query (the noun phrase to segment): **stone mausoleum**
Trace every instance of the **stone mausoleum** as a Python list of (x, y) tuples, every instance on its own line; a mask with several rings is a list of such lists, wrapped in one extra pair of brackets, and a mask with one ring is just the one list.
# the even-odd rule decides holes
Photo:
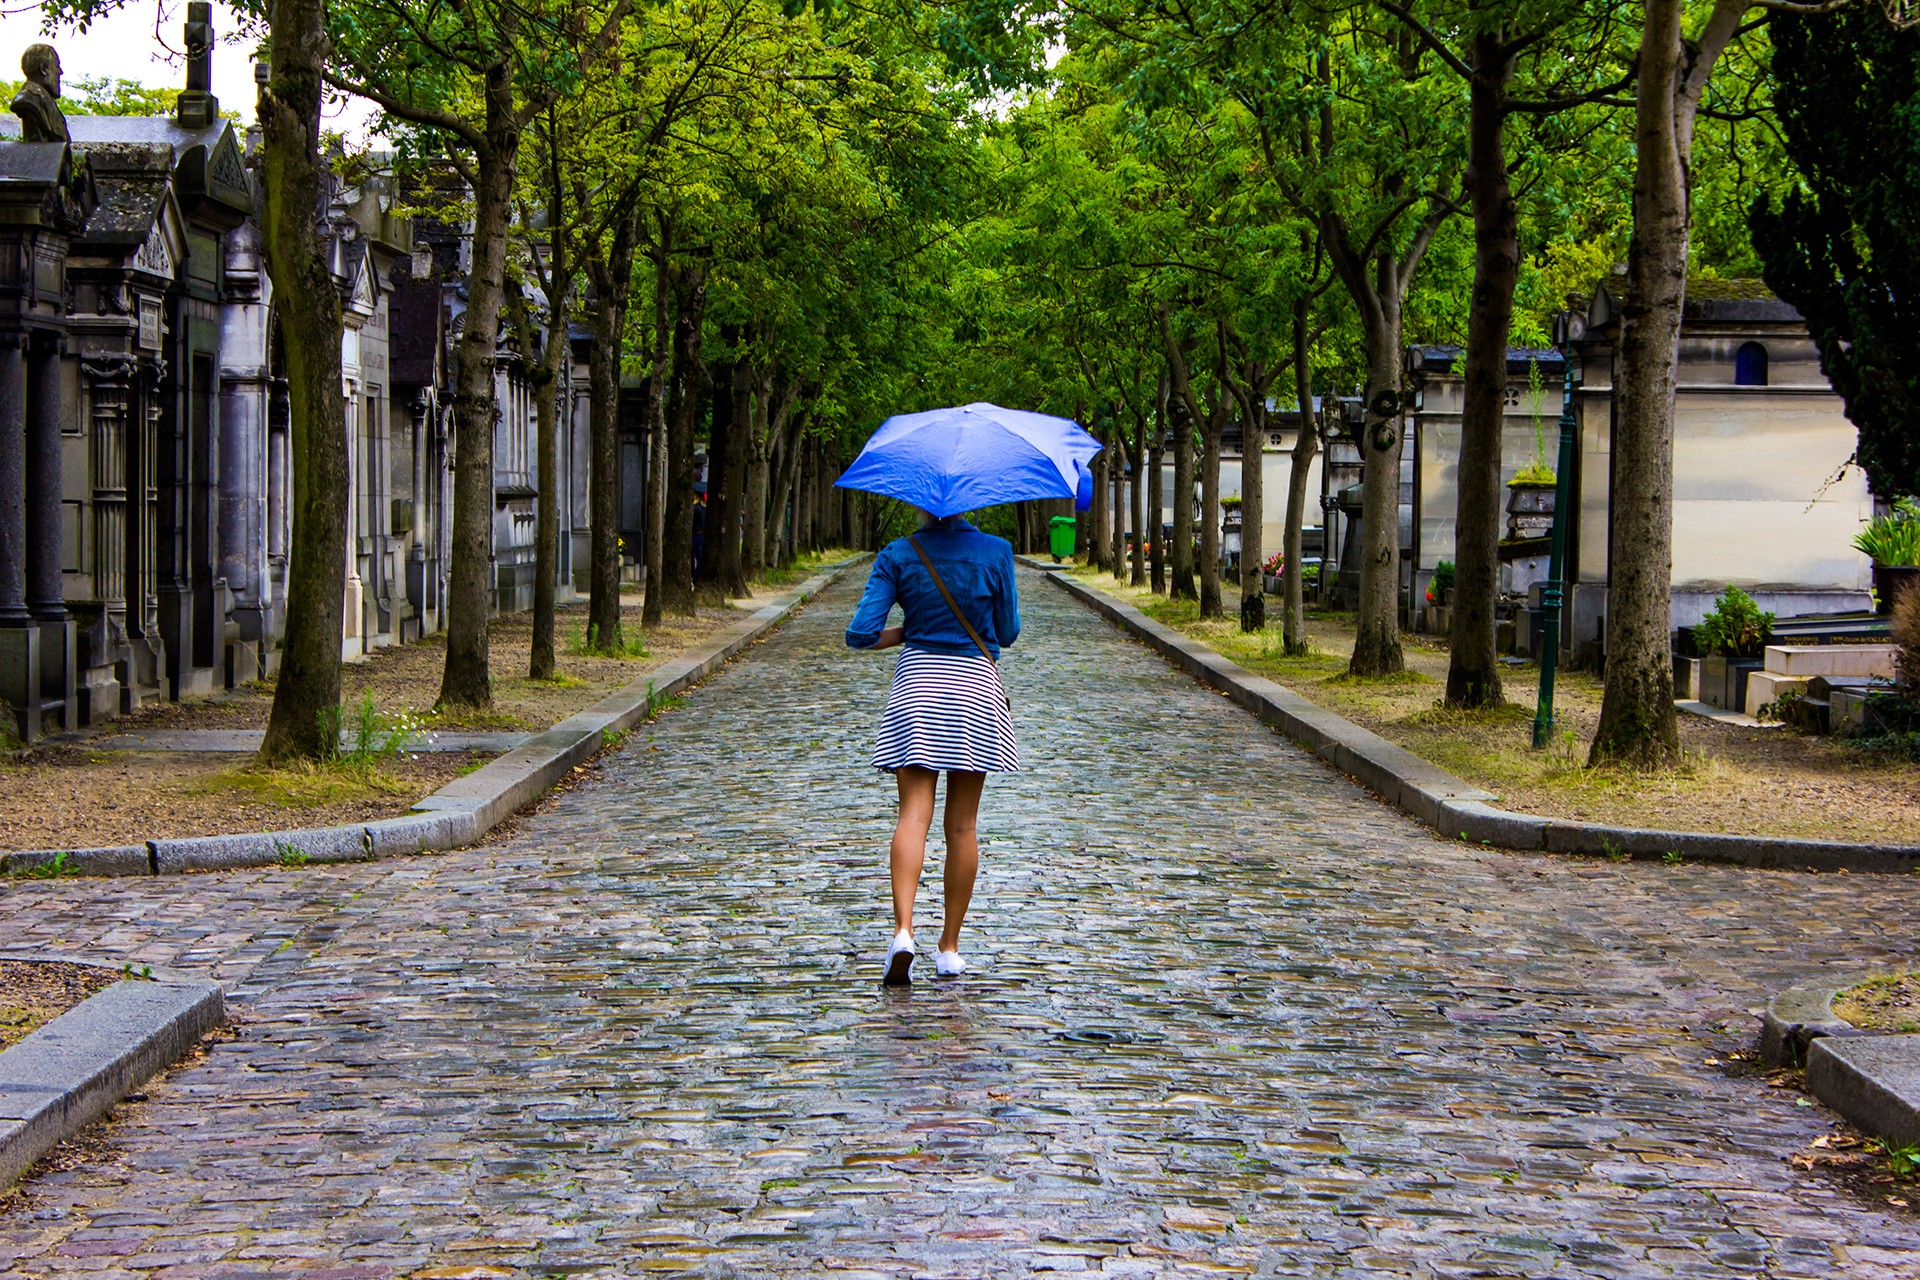
[[(0, 692), (24, 741), (110, 719), (155, 700), (201, 696), (275, 672), (283, 623), (291, 518), (286, 386), (258, 225), (249, 144), (211, 94), (209, 4), (189, 3), (187, 86), (169, 117), (65, 116), (59, 106), (61, 64), (50, 45), (31, 46), (21, 61), (27, 84), (0, 125)], [(345, 320), (342, 350), (352, 471), (343, 653), (350, 658), (442, 627), (451, 506), (448, 388), (453, 344), (464, 321), (465, 229), (415, 225), (393, 213), (393, 182), (381, 176), (335, 187), (322, 216)], [(497, 609), (531, 604), (536, 450), (533, 406), (517, 353), (503, 333), (498, 364), (494, 544)], [(562, 382), (561, 473), (586, 463), (585, 347)], [(561, 486), (561, 597), (573, 593), (572, 566), (587, 537), (584, 476)]]

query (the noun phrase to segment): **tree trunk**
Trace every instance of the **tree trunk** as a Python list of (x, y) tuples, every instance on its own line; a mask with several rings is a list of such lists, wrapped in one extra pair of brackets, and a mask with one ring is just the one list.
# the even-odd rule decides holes
[[(799, 516), (796, 483), (802, 450), (806, 411), (795, 409), (798, 402), (798, 382), (790, 379), (775, 397), (770, 415), (769, 435), (775, 442), (770, 473), (771, 491), (768, 504), (768, 539), (766, 559), (768, 565), (784, 567), (792, 562), (788, 534)], [(795, 498), (793, 513), (789, 512), (789, 498)]]
[(1399, 523), (1402, 442), (1400, 298), (1382, 289), (1375, 306), (1363, 312), (1368, 363), (1367, 412), (1359, 443), (1363, 458), (1361, 576), (1357, 633), (1349, 669), (1354, 675), (1375, 676), (1396, 673), (1404, 669), (1398, 619)]
[[(536, 416), (537, 486), (534, 593), (528, 678), (551, 681), (555, 673), (554, 612), (557, 571), (558, 519), (558, 483), (557, 448), (559, 396), (571, 399), (571, 379), (560, 376), (568, 346), (564, 296), (571, 283), (562, 247), (556, 244), (548, 286), (547, 329), (539, 346), (540, 358), (525, 365), (527, 381)], [(524, 358), (537, 349), (523, 289), (514, 289), (509, 305), (518, 344)], [(550, 208), (550, 226), (558, 242), (558, 214)]]
[(1126, 495), (1126, 471), (1127, 439), (1116, 412), (1111, 421), (1112, 442), (1110, 446), (1111, 457), (1109, 471), (1111, 489), (1108, 507), (1111, 516), (1108, 561), (1116, 582), (1126, 576), (1125, 517), (1129, 507)]
[[(1604, 702), (1590, 760), (1647, 768), (1665, 767), (1679, 757), (1677, 718), (1672, 699), (1671, 628), (1672, 425), (1679, 330), (1685, 291), (1688, 247), (1689, 157), (1693, 118), (1680, 0), (1648, 0), (1638, 63), (1635, 118), (1636, 166), (1626, 294), (1623, 303), (1615, 391)], [(1707, 47), (1695, 55), (1694, 74), (1701, 86), (1725, 38), (1710, 43), (1723, 5), (1709, 18)]]
[[(1213, 429), (1192, 388), (1185, 352), (1173, 334), (1168, 308), (1161, 306), (1157, 319), (1175, 410), (1175, 453), (1172, 593), (1175, 599), (1197, 597), (1193, 577), (1193, 439), (1196, 428), (1210, 438)], [(1217, 616), (1220, 611), (1216, 574), (1212, 584), (1212, 613), (1208, 614), (1206, 599), (1201, 598), (1201, 616)], [(1203, 521), (1217, 496), (1217, 469), (1214, 471), (1214, 492), (1202, 495)], [(1212, 451), (1217, 468), (1217, 444)], [(1208, 570), (1202, 568), (1203, 582)]]
[(1189, 417), (1184, 405), (1176, 403), (1173, 414), (1174, 424), (1172, 443), (1174, 454), (1171, 547), (1171, 597), (1175, 599), (1197, 599), (1198, 593), (1194, 578), (1193, 536), (1194, 532), (1194, 420)]
[(738, 539), (730, 535), (740, 522), (746, 429), (743, 407), (747, 362), (740, 358), (741, 326), (721, 325), (718, 336), (731, 354), (726, 361), (711, 364), (712, 401), (710, 410), (704, 544), (696, 570), (696, 581), (731, 597), (743, 594), (741, 550)]
[[(590, 401), (590, 446), (589, 491), (590, 521), (588, 649), (616, 654), (625, 648), (621, 610), (619, 403), (621, 374), (621, 349), (638, 227), (634, 215), (620, 217), (605, 251), (592, 253), (587, 264), (597, 297), (593, 315), (594, 344), (589, 357)], [(649, 390), (650, 410), (660, 395), (657, 376)], [(656, 298), (656, 319), (661, 314), (661, 301)], [(649, 566), (653, 539), (649, 532)]]
[(1156, 594), (1164, 595), (1167, 591), (1166, 537), (1162, 519), (1165, 508), (1164, 451), (1168, 416), (1167, 412), (1169, 388), (1167, 379), (1163, 373), (1158, 382), (1153, 412), (1152, 441), (1148, 454), (1147, 487), (1148, 491), (1150, 559), (1150, 589)]
[(1220, 617), (1223, 613), (1220, 573), (1221, 545), (1220, 471), (1225, 412), (1220, 407), (1229, 398), (1224, 388), (1216, 388), (1217, 402), (1206, 415), (1202, 434), (1200, 535), (1201, 545), (1200, 581), (1200, 615), (1204, 618)]
[(258, 116), (264, 139), (265, 210), (262, 231), (289, 384), (292, 528), (282, 660), (260, 759), (268, 764), (329, 758), (338, 748), (349, 473), (341, 363), (342, 325), (339, 300), (315, 223), (315, 210), (324, 207), (328, 168), (321, 154), (321, 74), (328, 52), (322, 0), (279, 0), (272, 10), (270, 78), (259, 94)]
[(1285, 524), (1283, 532), (1284, 591), (1285, 595), (1283, 630), (1284, 652), (1289, 656), (1305, 656), (1310, 648), (1305, 635), (1303, 529), (1308, 493), (1308, 477), (1318, 444), (1312, 409), (1309, 320), (1311, 303), (1304, 297), (1293, 304), (1293, 332), (1295, 389), (1300, 411), (1300, 428), (1292, 453)]
[(562, 404), (571, 418), (573, 395), (572, 360), (567, 318), (567, 299), (572, 289), (575, 268), (567, 253), (559, 150), (563, 144), (550, 111), (545, 134), (547, 219), (550, 249), (546, 281), (548, 323), (540, 366), (545, 378), (531, 380), (536, 398), (537, 497), (534, 595), (529, 667), (529, 679), (553, 680), (556, 670), (555, 637), (555, 597), (557, 592), (560, 482), (557, 444)]
[(747, 386), (745, 436), (746, 443), (743, 528), (743, 572), (750, 582), (764, 577), (767, 565), (768, 508), (773, 428), (771, 421), (772, 374), (770, 369), (756, 368), (750, 375)]
[(513, 108), (512, 63), (505, 61), (488, 72), (483, 88), (487, 141), (475, 154), (474, 224), (465, 326), (459, 345), (453, 404), (456, 438), (453, 530), (449, 568), (447, 653), (438, 704), (457, 709), (485, 710), (491, 707), (488, 622), (493, 512), (493, 441), (495, 429), (495, 361), (503, 296), (506, 243), (520, 134)]
[(1266, 620), (1265, 593), (1263, 577), (1264, 451), (1266, 432), (1266, 388), (1271, 375), (1262, 371), (1259, 365), (1249, 361), (1240, 402), (1243, 414), (1241, 480), (1242, 547), (1240, 561), (1240, 623), (1243, 633), (1263, 630)]
[[(1148, 418), (1135, 411), (1134, 463), (1130, 497), (1131, 524), (1133, 532), (1130, 585), (1141, 588), (1146, 582), (1145, 557), (1149, 535), (1145, 510), (1148, 437), (1150, 428)], [(1065, 505), (1067, 514), (1072, 514), (1072, 505), (1070, 501)]]
[(704, 370), (701, 353), (707, 292), (705, 264), (694, 264), (681, 275), (676, 290), (672, 384), (667, 430), (667, 490), (665, 500), (666, 523), (660, 584), (663, 609), (680, 616), (693, 616), (696, 611), (692, 580), (692, 541), (694, 485), (694, 425)]
[[(655, 264), (653, 345), (647, 389), (648, 463), (646, 470), (644, 601), (642, 619), (643, 627), (657, 626), (663, 621), (662, 592), (658, 588), (664, 577), (664, 555), (669, 457), (666, 415), (672, 286), (671, 253), (672, 222), (662, 217), (659, 240), (653, 255)], [(593, 519), (596, 539), (601, 519), (597, 502)], [(607, 344), (597, 343), (595, 357)]]
[(1088, 518), (1088, 564), (1095, 569), (1109, 568), (1110, 537), (1108, 519), (1111, 492), (1108, 478), (1113, 462), (1113, 447), (1110, 440), (1103, 442), (1106, 446), (1093, 460), (1092, 498)]
[(550, 376), (536, 390), (537, 506), (535, 540), (535, 573), (529, 679), (553, 680), (556, 669), (555, 640), (555, 598), (557, 586), (558, 538), (558, 398), (563, 395), (571, 402), (572, 377), (560, 375), (570, 362), (560, 357), (569, 346), (563, 300), (550, 296), (546, 362), (550, 363)]
[(1498, 542), (1502, 515), (1501, 457), (1507, 354), (1518, 265), (1517, 215), (1504, 154), (1505, 88), (1513, 67), (1500, 33), (1483, 31), (1471, 42), (1475, 74), (1470, 81), (1469, 155), (1466, 178), (1474, 226), (1475, 259), (1464, 364), (1465, 380), (1461, 427), (1450, 660), (1445, 701), (1450, 706), (1470, 708), (1497, 707), (1503, 700), (1496, 647), (1494, 610), (1499, 578)]

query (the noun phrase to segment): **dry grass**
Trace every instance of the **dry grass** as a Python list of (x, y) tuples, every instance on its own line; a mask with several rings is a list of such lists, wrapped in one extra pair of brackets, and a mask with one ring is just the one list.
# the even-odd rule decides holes
[[(103, 751), (83, 745), (31, 749), (0, 760), (0, 849), (64, 849), (123, 845), (147, 839), (207, 835), (240, 830), (268, 831), (369, 821), (404, 813), (416, 800), (474, 769), (487, 757), (462, 754), (379, 755), (376, 759), (307, 768), (260, 769), (243, 753)], [(703, 602), (692, 618), (671, 618), (657, 628), (641, 627), (642, 596), (632, 591), (622, 598), (625, 647), (616, 655), (584, 652), (586, 603), (567, 605), (556, 611), (557, 673), (553, 680), (528, 679), (532, 617), (527, 612), (497, 617), (490, 624), (490, 657), (494, 678), (494, 707), (485, 713), (432, 714), (445, 656), (443, 635), (378, 652), (343, 669), (343, 695), (349, 726), (367, 697), (380, 717), (417, 719), (428, 729), (538, 731), (636, 681), (740, 620), (790, 585), (851, 553), (829, 552), (810, 556), (739, 602)], [(271, 706), (272, 684), (261, 682), (215, 699), (154, 707), (109, 726), (107, 730), (263, 729)]]
[(1920, 1033), (1920, 973), (1909, 973), (1880, 976), (1839, 993), (1831, 1003), (1835, 1014), (1855, 1026), (1878, 1031), (1905, 1033)]
[(1523, 662), (1501, 668), (1507, 705), (1491, 711), (1461, 711), (1441, 706), (1449, 657), (1444, 641), (1425, 636), (1402, 635), (1407, 672), (1396, 677), (1359, 679), (1345, 674), (1353, 639), (1353, 615), (1310, 613), (1306, 632), (1313, 651), (1302, 658), (1283, 655), (1277, 620), (1264, 633), (1242, 634), (1235, 617), (1201, 620), (1193, 602), (1174, 602), (1081, 568), (1077, 576), (1254, 670), (1446, 769), (1499, 795), (1503, 806), (1522, 812), (1625, 826), (1920, 844), (1920, 766), (1864, 754), (1841, 740), (1801, 736), (1779, 727), (1751, 728), (1680, 715), (1683, 763), (1657, 774), (1585, 765), (1598, 720), (1604, 685), (1590, 673), (1561, 669), (1556, 682), (1555, 733), (1547, 750), (1531, 749), (1531, 730), (1539, 680), (1538, 665)]

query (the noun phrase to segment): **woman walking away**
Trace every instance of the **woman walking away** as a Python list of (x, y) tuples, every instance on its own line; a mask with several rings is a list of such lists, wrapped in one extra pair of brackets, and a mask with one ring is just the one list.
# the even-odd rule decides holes
[[(915, 534), (895, 540), (879, 553), (862, 599), (845, 634), (850, 648), (883, 649), (902, 644), (872, 760), (875, 767), (895, 774), (900, 808), (891, 846), (892, 893), (896, 933), (887, 956), (883, 982), (907, 986), (915, 952), (913, 912), (940, 772), (946, 773), (944, 919), (934, 963), (938, 976), (957, 976), (967, 968), (959, 953), (959, 936), (978, 870), (977, 815), (987, 772), (1015, 772), (1020, 766), (1008, 701), (996, 664), (1000, 649), (1015, 642), (1020, 629), (1011, 545), (981, 532), (959, 516), (932, 518)], [(904, 625), (885, 625), (895, 603), (903, 609)]]

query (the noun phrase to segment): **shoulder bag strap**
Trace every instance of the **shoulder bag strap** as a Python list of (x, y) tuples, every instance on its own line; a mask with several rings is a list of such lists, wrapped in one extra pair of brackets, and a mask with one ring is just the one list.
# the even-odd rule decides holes
[(977, 631), (962, 612), (934, 566), (933, 562), (915, 536), (909, 535), (908, 540), (915, 550), (952, 613), (984, 656), (993, 661), (992, 654)]

